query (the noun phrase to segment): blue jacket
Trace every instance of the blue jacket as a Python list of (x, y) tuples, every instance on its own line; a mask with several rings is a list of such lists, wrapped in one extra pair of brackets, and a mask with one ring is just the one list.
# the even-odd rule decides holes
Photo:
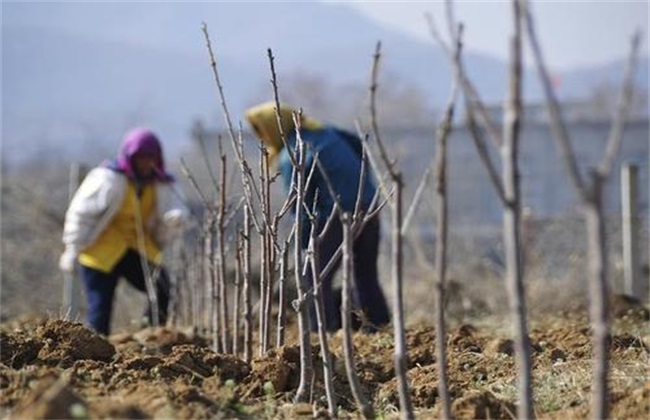
[[(306, 146), (305, 178), (309, 175), (311, 166), (315, 164), (316, 156), (320, 162), (320, 167), (324, 169), (343, 211), (353, 213), (359, 190), (359, 181), (362, 158), (362, 148), (360, 140), (355, 136), (332, 126), (326, 126), (316, 130), (301, 129), (301, 137)], [(317, 166), (306, 189), (305, 203), (309, 209), (317, 209), (319, 226), (323, 225), (331, 213), (334, 201), (327, 184), (326, 179)], [(376, 191), (369, 163), (366, 163), (361, 205), (363, 210), (367, 211), (371, 204)], [(283, 148), (278, 157), (278, 165), (285, 187), (289, 190), (294, 171), (287, 148)], [(303, 232), (303, 246), (308, 242), (309, 227), (307, 215), (304, 211), (301, 215), (306, 223)], [(295, 131), (287, 139), (287, 147), (295, 152), (296, 136)], [(317, 196), (317, 201), (314, 208), (314, 200)]]

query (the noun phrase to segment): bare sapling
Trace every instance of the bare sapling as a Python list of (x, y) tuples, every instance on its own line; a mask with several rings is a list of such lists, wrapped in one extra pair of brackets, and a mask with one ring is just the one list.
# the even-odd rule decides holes
[(190, 257), (190, 251), (186, 245), (180, 245), (180, 270), (178, 276), (177, 286), (179, 291), (177, 299), (179, 318), (176, 325), (191, 326), (194, 331), (196, 331), (196, 326), (194, 314), (195, 312), (196, 302), (194, 299), (194, 293), (195, 283), (198, 276), (195, 275), (196, 258)]
[(206, 214), (205, 240), (204, 253), (210, 273), (206, 273), (206, 278), (210, 278), (209, 295), (213, 300), (207, 305), (211, 310), (211, 320), (213, 335), (213, 348), (228, 353), (232, 352), (230, 337), (230, 329), (228, 303), (228, 280), (226, 276), (226, 233), (227, 227), (239, 210), (242, 200), (231, 209), (226, 195), (227, 175), (227, 158), (223, 149), (222, 138), (219, 134), (216, 140), (220, 166), (218, 178), (214, 173), (205, 143), (206, 136), (200, 124), (193, 129), (193, 133), (201, 146), (203, 159), (211, 179), (215, 197), (212, 201), (208, 201), (190, 172), (183, 164), (184, 172), (201, 198)]
[(351, 223), (352, 221), (349, 214), (344, 214), (341, 221), (343, 230), (342, 285), (342, 303), (341, 307), (343, 338), (343, 349), (346, 372), (351, 391), (360, 413), (367, 419), (373, 419), (375, 416), (375, 411), (370, 401), (362, 390), (355, 363), (354, 349), (352, 335), (352, 315), (351, 288), (352, 276), (354, 272), (354, 261), (352, 257), (352, 251), (353, 247), (352, 242)]
[(244, 359), (248, 364), (252, 359), (252, 338), (253, 334), (252, 315), (251, 286), (251, 246), (250, 242), (251, 228), (251, 210), (248, 204), (244, 204), (244, 223), (242, 235), (243, 263), (242, 261), (243, 287), (243, 295), (244, 311), (243, 315), (244, 325)]
[[(379, 186), (366, 212), (362, 211), (362, 198), (364, 194), (365, 179), (368, 168), (368, 162), (375, 162), (367, 141), (367, 136), (360, 136), (362, 139), (363, 151), (360, 170), (357, 197), (352, 215), (345, 213), (339, 215), (342, 228), (342, 263), (343, 269), (341, 315), (343, 335), (343, 345), (346, 373), (351, 391), (360, 413), (367, 419), (375, 418), (375, 411), (371, 401), (364, 392), (361, 385), (355, 364), (355, 358), (352, 334), (352, 286), (357, 280), (354, 275), (353, 241), (357, 234), (362, 231), (364, 225), (374, 217), (378, 217), (378, 213), (387, 201), (380, 204), (378, 200), (382, 191), (387, 191), (384, 183), (379, 180)], [(370, 164), (377, 172), (376, 165)], [(385, 201), (390, 199), (390, 195), (385, 197)]]
[(156, 327), (160, 326), (158, 298), (157, 297), (155, 279), (151, 271), (151, 268), (146, 258), (145, 245), (144, 226), (141, 213), (137, 201), (136, 202), (135, 214), (136, 236), (136, 240), (140, 255), (140, 261), (141, 267), (145, 281), (145, 286), (148, 300), (151, 326)]
[(194, 332), (198, 332), (202, 326), (201, 318), (203, 303), (201, 299), (203, 283), (202, 269), (203, 265), (201, 258), (203, 246), (200, 240), (199, 243), (192, 246), (185, 244), (181, 246), (181, 270), (178, 278), (183, 280), (178, 282), (178, 289), (179, 293), (177, 297), (178, 304), (179, 318), (176, 325), (190, 326)]
[[(273, 303), (272, 298), (276, 285), (275, 279), (278, 268), (278, 254), (282, 253), (283, 247), (279, 238), (279, 222), (291, 208), (296, 197), (294, 185), (291, 186), (290, 191), (278, 212), (272, 215), (271, 187), (278, 174), (272, 174), (269, 154), (263, 142), (260, 147), (260, 205), (262, 216), (258, 228), (261, 244), (261, 271), (260, 286), (261, 296), (259, 304), (260, 312), (260, 354), (265, 354), (270, 345), (271, 327), (271, 318)], [(271, 49), (267, 50), (270, 65), (271, 79), (276, 105), (276, 113), (281, 141), (286, 144), (286, 140), (279, 112), (279, 102), (277, 90), (277, 78), (274, 65), (274, 59)], [(282, 324), (277, 331), (276, 343), (283, 340), (277, 339), (285, 331)], [(295, 164), (292, 151), (288, 149), (293, 164)], [(284, 317), (284, 307), (280, 311)], [(284, 243), (288, 247), (288, 239)]]
[(184, 172), (195, 188), (199, 192), (199, 196), (205, 200), (204, 205), (205, 212), (202, 232), (203, 244), (203, 273), (205, 296), (206, 301), (204, 307), (206, 312), (202, 318), (207, 320), (208, 329), (212, 338), (212, 348), (214, 352), (221, 352), (220, 340), (219, 319), (218, 305), (220, 300), (219, 293), (216, 255), (214, 246), (216, 234), (215, 229), (215, 215), (214, 207), (205, 197), (196, 183), (195, 179), (189, 170), (185, 167)]
[[(292, 188), (276, 214), (270, 215), (271, 203), (270, 199), (271, 193), (270, 188), (276, 177), (270, 175), (270, 165), (267, 154), (263, 159), (263, 174), (262, 188), (264, 204), (262, 206), (265, 212), (269, 209), (263, 216), (264, 235), (261, 235), (262, 241), (262, 256), (265, 280), (262, 289), (264, 297), (260, 301), (262, 311), (261, 319), (263, 334), (263, 352), (267, 351), (270, 346), (271, 332), (271, 319), (273, 303), (273, 293), (277, 287), (279, 295), (278, 300), (278, 323), (276, 333), (276, 344), (278, 348), (284, 341), (284, 336), (286, 317), (284, 297), (284, 288), (287, 275), (288, 249), (293, 233), (293, 229), (285, 240), (281, 241), (279, 226), (281, 220), (291, 209), (297, 196)], [(276, 283), (276, 274), (279, 270), (280, 276), (279, 283)]]
[[(324, 379), (328, 403), (332, 416), (336, 405), (333, 390), (333, 380), (330, 367), (331, 359), (329, 348), (328, 349), (322, 297), (320, 291), (323, 279), (330, 274), (328, 268), (336, 264), (340, 257), (338, 250), (343, 254), (344, 276), (348, 276), (345, 282), (342, 293), (343, 300), (341, 310), (346, 370), (352, 393), (361, 413), (370, 419), (375, 410), (365, 397), (361, 389), (357, 373), (354, 367), (354, 355), (352, 341), (352, 329), (351, 320), (352, 312), (350, 284), (355, 280), (352, 278), (353, 268), (352, 245), (347, 248), (348, 255), (346, 255), (345, 237), (323, 270), (319, 257), (319, 246), (337, 217), (341, 223), (342, 235), (349, 235), (348, 241), (355, 236), (354, 232), (360, 232), (366, 223), (376, 216), (381, 207), (377, 205), (379, 194), (379, 189), (375, 194), (366, 215), (362, 209), (362, 200), (366, 176), (366, 168), (367, 156), (370, 152), (366, 144), (364, 144), (359, 176), (359, 181), (354, 209), (352, 215), (343, 212), (339, 198), (333, 186), (326, 169), (321, 163), (317, 154), (313, 157), (315, 164), (311, 169), (307, 184), (317, 168), (324, 181), (334, 205), (330, 214), (319, 235), (315, 234), (317, 216), (305, 209), (311, 221), (309, 251), (312, 273), (312, 291), (307, 293), (312, 295), (315, 303), (317, 319), (317, 326), (324, 366)], [(314, 202), (318, 200), (318, 190)]]
[(403, 419), (413, 419), (414, 415), (409, 390), (407, 374), (407, 353), (403, 301), (403, 257), (401, 228), (402, 224), (402, 199), (403, 183), (402, 174), (396, 169), (394, 164), (390, 161), (379, 134), (376, 111), (376, 103), (377, 79), (381, 47), (381, 43), (377, 42), (371, 74), (370, 101), (371, 127), (379, 149), (381, 158), (389, 172), (394, 192), (392, 203), (392, 218), (393, 222), (392, 229), (392, 278), (394, 289), (394, 307), (393, 311), (394, 323), (394, 337), (395, 343), (394, 362), (400, 402), (400, 414)]
[(280, 246), (279, 241), (279, 224), (284, 215), (291, 209), (296, 196), (292, 191), (288, 196), (279, 212), (275, 214), (271, 227), (271, 231), (273, 232), (272, 239), (276, 254), (279, 254), (278, 304), (278, 310), (276, 334), (276, 347), (284, 346), (286, 327), (286, 295), (285, 288), (288, 275), (289, 253), (290, 243), (293, 237), (293, 228)]
[[(532, 371), (530, 359), (530, 342), (528, 334), (526, 302), (523, 281), (523, 261), (521, 257), (520, 234), (520, 217), (521, 213), (520, 180), (518, 164), (520, 123), (521, 118), (521, 28), (517, 22), (521, 13), (517, 3), (513, 1), (514, 15), (514, 34), (511, 38), (511, 61), (509, 81), (509, 94), (504, 113), (504, 127), (501, 139), (497, 137), (498, 131), (490, 128), (489, 120), (482, 116), (483, 105), (481, 100), (466, 76), (460, 56), (456, 57), (437, 32), (433, 24), (430, 25), (432, 33), (446, 52), (454, 65), (456, 76), (463, 90), (467, 112), (467, 122), (477, 150), (504, 208), (503, 229), (506, 268), (505, 277), (514, 339), (515, 355), (519, 373), (518, 392), (519, 399), (518, 418), (529, 419), (534, 417), (532, 402)], [(500, 149), (502, 172), (500, 177), (490, 155), (488, 144), (482, 134), (477, 119), (481, 119), (482, 126), (493, 139), (492, 145), (496, 145)], [(454, 30), (455, 22), (449, 22), (450, 34), (456, 44), (460, 33)], [(452, 5), (450, 1), (446, 3), (448, 20), (453, 18)]]
[[(321, 285), (319, 251), (320, 243), (322, 239), (317, 233), (318, 225), (317, 219), (318, 215), (314, 210), (308, 216), (311, 222), (310, 231), (310, 237), (307, 255), (311, 265), (311, 272), (313, 292), (312, 293), (312, 299), (314, 303), (319, 342), (321, 349), (321, 355), (323, 366), (323, 379), (325, 387), (329, 416), (336, 417), (336, 399), (333, 384), (333, 368), (327, 339), (326, 320), (323, 297), (321, 293)], [(322, 233), (326, 233), (326, 228), (324, 228)], [(333, 213), (330, 218), (336, 217)]]
[[(317, 271), (316, 267), (322, 267), (319, 261), (312, 260), (313, 284), (313, 292), (309, 291), (308, 294), (313, 294), (317, 304), (321, 304), (318, 291), (324, 278), (330, 275), (331, 270), (343, 255), (343, 283), (341, 313), (344, 347), (345, 366), (351, 390), (360, 412), (367, 418), (372, 418), (374, 414), (374, 409), (362, 390), (355, 367), (352, 339), (352, 322), (351, 283), (354, 282), (353, 275), (354, 270), (351, 243), (348, 247), (346, 257), (345, 236), (342, 242), (325, 266)], [(343, 212), (339, 198), (334, 189), (327, 172), (316, 155), (307, 181), (308, 185), (316, 167), (323, 178), (328, 191), (334, 202), (332, 211), (319, 235), (310, 242), (316, 244), (312, 249), (313, 254), (318, 255), (318, 245), (324, 240), (326, 232), (337, 216), (341, 223), (342, 235), (348, 234), (348, 242), (363, 230), (364, 225), (377, 215), (385, 203), (380, 205), (378, 201), (380, 190), (378, 189), (369, 206), (366, 213), (362, 209), (362, 199), (364, 192), (367, 162), (371, 153), (366, 142), (363, 142), (363, 152), (361, 162), (357, 195), (352, 215)], [(326, 390), (332, 386), (332, 380), (326, 371), (324, 376), (326, 381)], [(323, 322), (319, 320), (318, 325), (319, 336), (325, 337)], [(330, 352), (326, 346), (323, 350), (323, 357)], [(328, 404), (334, 406), (335, 402), (328, 399)], [(385, 186), (380, 185), (383, 191)], [(321, 338), (321, 343), (326, 342)]]
[[(205, 220), (205, 243), (204, 252), (207, 257), (206, 278), (210, 279), (209, 289), (211, 293), (212, 300), (208, 305), (211, 311), (211, 321), (213, 337), (213, 349), (229, 352), (229, 320), (227, 302), (227, 285), (225, 260), (226, 200), (226, 183), (227, 159), (223, 149), (221, 135), (217, 139), (220, 168), (218, 178), (214, 173), (205, 143), (206, 135), (201, 125), (196, 125), (192, 133), (198, 142), (201, 148), (203, 160), (209, 174), (216, 199), (216, 203), (209, 202), (188, 169), (184, 167), (184, 172), (201, 198), (206, 213)], [(217, 341), (221, 342), (219, 347)]]
[(205, 274), (205, 265), (204, 261), (206, 258), (203, 252), (202, 242), (197, 248), (200, 248), (198, 256), (195, 261), (194, 268), (195, 287), (193, 295), (195, 304), (195, 308), (194, 317), (195, 321), (193, 325), (196, 330), (204, 333), (208, 332), (209, 321), (207, 305), (209, 300)]
[[(275, 182), (276, 176), (270, 174), (270, 164), (268, 154), (265, 154), (264, 158), (263, 195), (265, 202), (264, 208), (268, 209), (268, 214), (264, 214), (264, 223), (266, 227), (265, 243), (264, 247), (265, 251), (267, 278), (264, 291), (265, 296), (263, 309), (264, 315), (264, 334), (266, 347), (270, 347), (271, 333), (271, 319), (273, 303), (273, 294), (276, 287), (276, 273), (278, 270), (278, 255), (283, 253), (283, 248), (288, 247), (289, 237), (284, 242), (284, 247), (280, 244), (279, 233), (279, 222), (290, 209), (295, 196), (292, 192), (288, 194), (280, 210), (271, 216), (271, 184)], [(283, 310), (284, 301), (278, 303), (281, 312), (285, 311)], [(284, 297), (280, 294), (279, 301)], [(280, 331), (277, 331), (276, 338)]]
[(209, 211), (206, 214), (205, 228), (204, 229), (206, 233), (204, 245), (204, 252), (206, 267), (206, 273), (205, 278), (207, 282), (206, 289), (210, 292), (207, 294), (208, 300), (206, 307), (209, 311), (210, 327), (210, 332), (212, 339), (212, 348), (214, 352), (221, 352), (219, 312), (219, 291), (217, 275), (217, 268), (216, 255), (214, 251), (215, 234), (215, 220), (213, 212)]
[[(318, 320), (317, 324), (324, 366), (324, 378), (328, 402), (328, 406), (335, 407), (336, 403), (333, 396), (333, 381), (329, 365), (331, 358), (326, 339), (326, 331), (323, 320), (322, 298), (319, 292), (323, 280), (330, 272), (320, 268), (319, 253), (318, 248), (336, 217), (341, 221), (341, 229), (347, 229), (343, 225), (346, 219), (349, 238), (354, 236), (353, 231), (360, 232), (365, 224), (372, 218), (376, 216), (378, 211), (375, 207), (379, 194), (378, 190), (369, 207), (368, 212), (365, 216), (361, 206), (366, 176), (367, 147), (364, 146), (364, 152), (362, 156), (357, 194), (353, 214), (343, 213), (339, 198), (334, 189), (326, 169), (321, 164), (317, 154), (314, 159), (315, 164), (324, 180), (330, 195), (333, 199), (334, 204), (330, 215), (318, 236), (314, 234), (316, 217), (311, 216), (312, 226), (310, 241), (310, 258), (312, 263), (313, 297), (315, 301)], [(343, 241), (338, 248), (343, 255), (344, 276), (348, 275), (343, 292), (343, 299), (347, 299), (341, 308), (341, 316), (342, 322), (346, 363), (346, 370), (353, 395), (361, 413), (368, 418), (374, 410), (362, 392), (354, 365), (354, 355), (352, 341), (352, 328), (351, 324), (352, 306), (350, 302), (350, 286), (353, 267), (352, 246), (347, 249), (349, 255), (345, 256), (346, 248)], [(336, 263), (340, 257), (336, 252), (331, 258), (326, 267)]]
[(305, 146), (299, 133), (300, 123), (300, 118), (296, 118), (296, 132), (297, 136), (296, 143), (296, 165), (294, 171), (296, 198), (295, 204), (294, 251), (294, 265), (297, 296), (294, 307), (298, 313), (298, 320), (300, 351), (300, 379), (294, 402), (307, 402), (309, 398), (309, 388), (313, 375), (313, 363), (311, 357), (310, 327), (309, 300), (305, 292), (303, 282), (302, 264), (303, 260), (301, 241), (303, 226), (301, 214), (304, 201), (305, 189)]
[[(447, 143), (452, 127), (455, 105), (459, 90), (458, 73), (455, 71), (451, 91), (451, 95), (444, 111), (443, 118), (438, 127), (436, 139), (437, 148), (434, 166), (435, 175), (436, 221), (435, 274), (434, 302), (435, 306), (436, 352), (437, 367), (439, 372), (438, 387), (441, 403), (442, 418), (451, 419), (451, 404), (448, 383), (447, 349), (446, 344), (447, 337), (445, 317), (447, 266), (448, 222), (448, 175)], [(454, 59), (459, 60), (462, 47), (462, 25), (458, 25), (454, 39)]]
[[(210, 300), (206, 306), (209, 310), (210, 328), (213, 338), (213, 347), (215, 351), (231, 352), (229, 315), (228, 306), (228, 280), (226, 276), (226, 229), (229, 222), (228, 215), (226, 190), (227, 178), (227, 158), (223, 148), (221, 135), (217, 137), (217, 141), (220, 169), (217, 177), (212, 167), (205, 143), (206, 135), (201, 125), (197, 124), (191, 132), (200, 145), (204, 162), (210, 176), (215, 197), (212, 201), (208, 200), (191, 173), (181, 160), (183, 172), (187, 177), (203, 202), (205, 211), (204, 220), (204, 247), (203, 251), (205, 266), (205, 278), (208, 283), (206, 290)], [(237, 207), (233, 211), (233, 216), (237, 211)]]
[(262, 142), (259, 147), (260, 151), (259, 161), (261, 190), (261, 204), (262, 220), (261, 231), (259, 232), (261, 261), (260, 262), (260, 278), (259, 287), (260, 291), (259, 312), (259, 340), (260, 344), (259, 351), (259, 356), (263, 356), (268, 351), (269, 325), (266, 308), (270, 298), (268, 291), (267, 285), (270, 281), (272, 270), (271, 266), (269, 240), (270, 231), (269, 216), (270, 210), (269, 185), (268, 152)]
[[(288, 275), (288, 263), (290, 243), (293, 237), (294, 229), (290, 232), (281, 244), (279, 237), (279, 225), (282, 218), (289, 212), (293, 205), (296, 198), (295, 192), (292, 190), (287, 197), (280, 210), (274, 216), (270, 228), (271, 234), (270, 241), (270, 245), (273, 249), (273, 256), (274, 266), (279, 254), (278, 270), (279, 272), (279, 277), (277, 285), (278, 291), (278, 311), (276, 331), (276, 347), (284, 346), (284, 339), (286, 327), (286, 304), (285, 300), (286, 296), (285, 288)], [(270, 303), (267, 312), (270, 323), (271, 312)], [(270, 288), (268, 292), (270, 300), (274, 288)]]
[(276, 333), (276, 347), (280, 347), (284, 345), (285, 341), (286, 325), (286, 294), (285, 287), (288, 275), (288, 268), (289, 260), (288, 262), (289, 240), (282, 247), (280, 254), (279, 270), (278, 289), (278, 309)]
[(216, 305), (219, 311), (219, 330), (221, 342), (221, 348), (222, 352), (227, 353), (231, 352), (230, 341), (228, 306), (228, 292), (226, 274), (225, 241), (226, 219), (226, 182), (227, 160), (226, 156), (223, 150), (221, 136), (218, 136), (218, 147), (220, 163), (219, 182), (217, 190), (218, 198), (215, 208), (215, 212), (216, 250), (216, 254), (215, 264), (212, 268), (216, 271), (215, 276), (217, 283), (217, 289), (218, 289)]
[(184, 275), (179, 283), (181, 294), (179, 297), (179, 303), (182, 309), (184, 323), (183, 321), (180, 325), (190, 326), (194, 332), (199, 332), (201, 325), (200, 321), (202, 309), (202, 302), (200, 297), (202, 285), (202, 269), (201, 252), (196, 249), (202, 250), (202, 244), (200, 240), (193, 246), (183, 246), (184, 254), (184, 258), (183, 267), (185, 267)]
[(181, 259), (180, 250), (178, 246), (172, 243), (171, 247), (170, 254), (174, 263), (169, 265), (170, 281), (170, 295), (168, 308), (167, 325), (175, 327), (181, 325), (182, 325), (182, 319), (180, 299), (183, 293), (179, 279), (184, 277), (184, 268), (180, 267)]
[(608, 270), (608, 260), (603, 213), (603, 202), (604, 190), (616, 159), (618, 157), (626, 118), (633, 97), (633, 79), (641, 36), (638, 30), (633, 36), (625, 71), (623, 84), (609, 134), (603, 159), (596, 167), (590, 168), (586, 180), (582, 177), (566, 124), (563, 118), (557, 98), (552, 86), (536, 33), (532, 14), (526, 1), (519, 1), (524, 11), (524, 20), (536, 67), (543, 87), (550, 119), (551, 129), (558, 145), (558, 149), (567, 169), (568, 176), (582, 204), (585, 216), (587, 235), (587, 252), (589, 264), (589, 274), (590, 320), (593, 333), (592, 340), (594, 358), (593, 367), (591, 414), (593, 418), (609, 418), (609, 396), (608, 383), (609, 365), (610, 309), (609, 305), (610, 289)]
[(172, 263), (169, 268), (170, 274), (170, 293), (168, 317), (167, 321), (168, 325), (175, 326), (180, 325), (180, 307), (181, 309), (180, 300), (182, 292), (178, 279), (183, 278), (184, 276), (184, 267), (181, 266), (182, 260), (181, 249), (178, 242), (174, 242), (171, 247)]
[[(301, 113), (294, 113), (293, 119), (296, 136), (295, 150), (288, 146), (280, 113), (280, 105), (274, 59), (271, 49), (267, 50), (269, 60), (276, 115), (280, 138), (287, 152), (293, 168), (292, 182), (289, 188), (290, 192), (280, 212), (279, 217), (287, 211), (293, 202), (295, 216), (292, 231), (294, 238), (294, 277), (297, 296), (292, 305), (297, 312), (300, 350), (300, 378), (294, 401), (299, 402), (306, 402), (310, 400), (314, 376), (313, 371), (313, 362), (311, 357), (310, 322), (309, 306), (311, 302), (311, 296), (306, 292), (304, 282), (303, 264), (308, 263), (303, 254), (301, 241), (303, 229), (307, 228), (303, 223), (302, 215), (305, 200), (306, 186), (309, 181), (306, 175), (306, 152), (305, 145), (300, 134), (302, 117)], [(276, 218), (270, 225), (276, 230), (279, 218)], [(276, 234), (274, 244), (278, 246)]]
[[(64, 273), (63, 278), (64, 276), (62, 308), (64, 312), (64, 320), (74, 320), (78, 315), (80, 293), (79, 284), (74, 278), (73, 273)], [(71, 163), (68, 181), (68, 202), (69, 204), (87, 172), (85, 165), (81, 165), (77, 163)]]
[(518, 160), (522, 113), (522, 45), (521, 12), (518, 1), (513, 0), (513, 16), (515, 32), (510, 41), (510, 57), (509, 92), (504, 115), (503, 140), (501, 150), (505, 200), (503, 228), (506, 266), (506, 281), (510, 306), (510, 315), (513, 323), (515, 354), (516, 362), (520, 373), (518, 391), (519, 403), (517, 416), (521, 419), (530, 419), (534, 417), (533, 402), (531, 348), (527, 322), (527, 310), (523, 277), (523, 263), (521, 241), (521, 184)]
[(242, 282), (242, 270), (243, 242), (241, 232), (237, 228), (235, 263), (235, 276), (233, 297), (232, 320), (232, 354), (239, 355), (240, 349), (240, 309)]
[[(245, 201), (249, 210), (248, 214), (252, 226), (254, 226), (257, 233), (261, 236), (268, 226), (268, 219), (266, 224), (258, 219), (254, 210), (256, 206), (261, 207), (265, 198), (256, 183), (253, 172), (244, 155), (241, 126), (239, 132), (239, 136), (236, 135), (234, 127), (232, 123), (216, 62), (216, 58), (210, 40), (207, 25), (204, 23), (202, 27), (210, 59), (210, 64), (217, 88), (220, 101), (232, 146), (242, 177), (242, 184), (244, 193)], [(263, 328), (263, 322), (259, 325), (261, 337), (264, 337)], [(263, 302), (260, 302), (259, 308), (262, 316), (264, 310)], [(261, 291), (261, 297), (264, 296), (264, 287)], [(250, 242), (251, 238), (249, 234), (246, 239)], [(246, 342), (251, 343), (246, 336)], [(264, 263), (262, 266), (262, 273), (264, 270)], [(261, 243), (265, 243), (264, 239)]]
[(259, 233), (261, 230), (260, 224), (253, 209), (255, 209), (255, 203), (261, 203), (261, 194), (256, 184), (252, 169), (246, 160), (244, 154), (241, 126), (237, 136), (232, 122), (225, 97), (216, 61), (216, 56), (213, 50), (208, 31), (207, 25), (204, 22), (202, 27), (210, 60), (210, 64), (220, 100), (221, 107), (223, 111), (224, 119), (227, 126), (230, 140), (242, 177), (242, 183), (245, 199), (250, 211), (250, 219), (252, 224)]
[[(211, 305), (215, 302), (212, 298), (212, 273), (213, 261), (210, 260), (214, 255), (212, 251), (213, 247), (213, 239), (214, 213), (211, 209), (211, 204), (198, 184), (193, 174), (181, 157), (180, 161), (182, 174), (186, 177), (202, 202), (203, 207), (206, 211), (204, 215), (202, 226), (201, 235), (203, 247), (199, 260), (202, 275), (197, 276), (197, 286), (194, 300), (196, 302), (195, 322), (194, 326), (202, 330), (209, 330), (213, 335), (213, 349), (217, 349), (216, 342), (216, 332), (210, 327), (213, 313)], [(207, 170), (212, 174), (209, 164)]]
[(272, 241), (275, 248), (276, 255), (279, 255), (278, 280), (277, 286), (278, 290), (278, 315), (276, 329), (276, 347), (284, 346), (284, 338), (286, 331), (287, 321), (286, 284), (289, 273), (289, 251), (293, 234), (293, 228), (281, 244), (279, 242), (279, 234), (278, 236), (280, 221), (284, 215), (290, 211), (296, 198), (295, 193), (290, 192), (281, 209), (275, 215), (271, 224), (271, 230), (273, 233)]

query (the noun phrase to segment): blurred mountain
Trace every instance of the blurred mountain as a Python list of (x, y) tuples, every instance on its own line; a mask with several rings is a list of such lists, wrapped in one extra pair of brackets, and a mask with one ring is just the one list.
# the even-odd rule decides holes
[[(618, 93), (624, 77), (625, 60), (621, 59), (614, 62), (592, 67), (575, 69), (561, 73), (556, 76), (556, 87), (562, 98), (583, 98), (588, 97), (594, 94), (599, 90), (610, 88)], [(639, 58), (636, 69), (635, 82), (638, 89), (647, 96), (648, 89), (649, 57), (646, 55)], [(622, 46), (622, 57), (629, 52), (624, 49), (628, 46)]]
[[(429, 100), (432, 107), (439, 106), (448, 99), (450, 83), (449, 63), (434, 41), (424, 42), (389, 30), (342, 4), (302, 2), (191, 2), (185, 3), (163, 2), (13, 2), (3, 4), (2, 17), (2, 142), (3, 164), (45, 158), (51, 160), (112, 155), (124, 131), (135, 124), (152, 126), (172, 149), (186, 144), (193, 118), (201, 118), (216, 126), (222, 125), (223, 117), (202, 29), (203, 22), (207, 25), (233, 123), (238, 124), (244, 109), (257, 101), (271, 99), (270, 73), (267, 47), (272, 49), (281, 92), (294, 74), (307, 74), (323, 78), (332, 86), (358, 85), (367, 89), (376, 41), (382, 41), (382, 85), (395, 84), (412, 86)], [(467, 70), (487, 102), (498, 102), (504, 97), (507, 70), (505, 62), (469, 51), (465, 55)], [(583, 96), (600, 83), (617, 83), (622, 72), (620, 62), (598, 69), (587, 69), (561, 75), (561, 93), (563, 97)], [(527, 91), (533, 99), (540, 94), (532, 72), (526, 77)], [(647, 56), (639, 83), (647, 88)]]

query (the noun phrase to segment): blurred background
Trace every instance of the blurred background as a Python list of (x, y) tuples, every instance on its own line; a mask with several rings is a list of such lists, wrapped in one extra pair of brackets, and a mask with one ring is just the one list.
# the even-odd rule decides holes
[[(273, 98), (268, 50), (272, 49), (281, 99), (303, 108), (308, 115), (354, 130), (356, 121), (364, 128), (369, 116), (368, 100), (372, 57), (377, 41), (383, 42), (378, 97), (379, 121), (385, 142), (405, 174), (407, 204), (435, 154), (435, 131), (451, 87), (450, 63), (431, 35), (424, 13), (430, 13), (443, 35), (447, 31), (443, 3), (429, 2), (2, 2), (1, 293), (0, 306), (2, 319), (28, 312), (59, 314), (63, 280), (57, 268), (62, 222), (68, 200), (71, 164), (91, 167), (115, 155), (124, 133), (133, 126), (148, 126), (158, 133), (164, 144), (167, 163), (175, 171), (191, 205), (200, 211), (198, 198), (180, 173), (181, 157), (207, 191), (211, 188), (203, 157), (217, 164), (216, 140), (226, 129), (201, 25), (207, 24), (229, 110), (237, 129), (245, 108)], [(640, 252), (647, 282), (648, 158), (648, 2), (567, 2), (536, 1), (533, 6), (541, 42), (583, 171), (602, 159), (633, 30), (642, 30), (641, 58), (634, 78), (635, 93), (619, 159), (606, 193), (607, 228), (612, 260), (610, 266), (615, 289), (622, 289), (620, 169), (625, 163), (637, 166)], [(537, 77), (528, 54), (524, 76), (525, 115), (520, 162), (526, 219), (529, 292), (549, 296), (530, 305), (554, 304), (559, 294), (569, 300), (584, 296), (584, 229), (578, 203), (550, 134)], [(502, 306), (501, 207), (472, 143), (459, 106), (450, 144), (450, 269), (458, 295), (458, 312), (499, 310)], [(507, 40), (511, 30), (511, 10), (508, 2), (460, 2), (456, 3), (456, 19), (466, 24), (464, 58), (468, 73), (498, 124), (502, 121), (501, 106), (507, 91)], [(408, 232), (407, 305), (410, 322), (431, 317), (431, 285), (435, 232), (432, 191), (427, 192), (418, 206)], [(239, 200), (238, 174), (230, 158), (231, 199)], [(383, 248), (389, 251), (390, 214), (385, 212)], [(255, 160), (256, 149), (243, 124), (247, 153)], [(133, 293), (126, 288), (118, 305), (129, 308)], [(131, 312), (117, 310), (118, 323), (129, 323)], [(198, 139), (204, 141), (209, 152), (205, 155)]]

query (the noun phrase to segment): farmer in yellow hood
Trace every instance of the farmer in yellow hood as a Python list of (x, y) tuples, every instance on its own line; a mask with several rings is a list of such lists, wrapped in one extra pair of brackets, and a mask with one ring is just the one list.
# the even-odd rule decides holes
[[(353, 134), (333, 126), (325, 124), (302, 114), (300, 124), (300, 136), (306, 147), (305, 169), (307, 174), (318, 156), (321, 169), (315, 170), (305, 191), (305, 207), (317, 210), (316, 232), (320, 233), (325, 226), (336, 199), (344, 212), (353, 213), (358, 194), (363, 151), (360, 139)], [(377, 263), (380, 229), (379, 217), (375, 216), (367, 222), (355, 240), (353, 248), (354, 270), (353, 300), (357, 310), (361, 310), (363, 314), (360, 327), (365, 331), (373, 332), (390, 321), (389, 310), (378, 280)], [(289, 152), (295, 150), (296, 132), (293, 115), (297, 110), (284, 104), (280, 104), (279, 117), (285, 141), (283, 141), (274, 102), (267, 102), (246, 110), (246, 117), (256, 135), (266, 147), (273, 162), (277, 165), (287, 191), (290, 187), (294, 171)], [(341, 327), (340, 306), (340, 289), (336, 294), (332, 289), (332, 280), (335, 270), (331, 270), (329, 275), (322, 280), (321, 292), (325, 305), (327, 331), (335, 331)], [(323, 269), (331, 259), (342, 242), (342, 225), (335, 214), (334, 219), (330, 224), (319, 247), (319, 271)], [(368, 167), (362, 183), (361, 211), (368, 212), (377, 191)], [(300, 214), (304, 219), (301, 243), (304, 249), (308, 246), (310, 227), (306, 214)], [(317, 328), (313, 303), (310, 307), (312, 331)], [(305, 288), (312, 288), (311, 271), (305, 278)], [(336, 197), (332, 197), (325, 179), (328, 179)]]

